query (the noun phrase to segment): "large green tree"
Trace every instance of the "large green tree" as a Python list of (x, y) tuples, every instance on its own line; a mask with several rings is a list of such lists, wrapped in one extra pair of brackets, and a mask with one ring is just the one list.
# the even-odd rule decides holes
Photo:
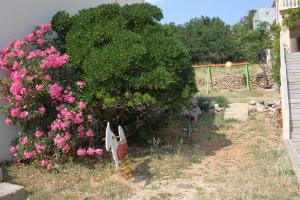
[(257, 29), (251, 30), (245, 33), (241, 39), (242, 43), (240, 49), (243, 54), (249, 63), (257, 64), (260, 66), (264, 73), (266, 78), (266, 83), (268, 86), (267, 71), (266, 61), (267, 57), (267, 50), (272, 48), (272, 40), (270, 28), (270, 24), (266, 23), (267, 22), (263, 22), (259, 24)]
[(203, 63), (223, 63), (230, 60), (233, 60), (234, 55), (233, 51), (234, 47), (233, 36), (229, 25), (226, 25), (221, 19), (217, 18), (202, 17), (200, 18), (195, 18), (191, 20), (187, 23), (183, 25), (176, 26), (172, 25), (174, 29), (177, 36), (187, 48), (194, 64)]
[(127, 5), (123, 7), (116, 4), (110, 4), (82, 10), (72, 18), (67, 12), (60, 12), (55, 15), (52, 22), (54, 28), (58, 33), (67, 53), (70, 57), (71, 68), (79, 74), (80, 78), (86, 81), (88, 85), (86, 91), (82, 97), (93, 105), (96, 116), (100, 122), (107, 120), (112, 122), (130, 125), (135, 128), (148, 121), (154, 119), (164, 112), (178, 108), (184, 103), (191, 98), (196, 89), (195, 85), (194, 72), (192, 68), (189, 55), (186, 49), (174, 36), (168, 27), (159, 23), (163, 16), (160, 8), (147, 4), (141, 4)]

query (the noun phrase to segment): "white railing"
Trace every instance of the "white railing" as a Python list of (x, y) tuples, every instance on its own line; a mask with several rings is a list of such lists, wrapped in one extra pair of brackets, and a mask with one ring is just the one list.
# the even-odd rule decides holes
[(277, 0), (277, 5), (279, 10), (284, 10), (292, 8), (296, 8), (300, 6), (300, 4), (299, 0)]
[(291, 139), (290, 128), (290, 115), (289, 92), (288, 81), (287, 72), (286, 55), (284, 45), (284, 43), (282, 39), (280, 41), (280, 50), (281, 66), (280, 70), (281, 78), (281, 96), (282, 110), (283, 130), (283, 139), (287, 140)]

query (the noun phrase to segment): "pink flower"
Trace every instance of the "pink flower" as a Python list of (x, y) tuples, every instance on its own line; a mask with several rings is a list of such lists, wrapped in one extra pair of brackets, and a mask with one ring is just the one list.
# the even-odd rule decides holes
[(20, 101), (19, 102), (23, 100), (23, 97), (20, 95), (16, 95), (14, 96), (16, 101)]
[(14, 155), (15, 153), (16, 155), (17, 149), (17, 148), (13, 146), (14, 147), (12, 147), (9, 149), (10, 153)]
[(5, 124), (8, 126), (10, 126), (12, 123), (11, 119), (7, 118), (5, 121)]
[(44, 132), (43, 131), (39, 131), (39, 130), (35, 132), (35, 137), (38, 138), (42, 138), (40, 137), (44, 136)]
[(50, 83), (48, 87), (49, 87), (49, 93), (52, 99), (60, 100), (61, 98), (62, 93), (63, 89), (63, 88), (58, 85), (58, 83), (56, 83), (52, 85)]
[(29, 112), (25, 111), (23, 112), (21, 112), (19, 117), (23, 119), (25, 119), (29, 114)]
[(21, 67), (19, 66), (21, 66), (18, 62), (14, 61), (13, 66), (14, 67), (11, 69), (16, 70), (19, 68)]
[(85, 156), (87, 153), (85, 149), (78, 149), (77, 151), (77, 155), (83, 157), (81, 156)]
[(37, 143), (35, 143), (35, 146), (37, 153), (41, 153), (46, 150), (46, 147), (41, 144)]
[(62, 147), (66, 144), (66, 139), (60, 135), (59, 134), (54, 138), (54, 142), (57, 146)]
[(48, 81), (51, 81), (52, 79), (50, 75), (45, 75), (44, 79)]
[(69, 151), (71, 148), (72, 147), (68, 144), (66, 144), (62, 149), (62, 151), (66, 152), (70, 152)]
[(30, 33), (27, 38), (27, 39), (29, 42), (33, 42), (35, 40), (35, 36), (34, 33)]
[(101, 156), (103, 154), (103, 150), (101, 149), (94, 149), (94, 154), (97, 156)]
[(92, 122), (93, 120), (93, 115), (89, 114), (88, 117), (87, 117), (89, 122)]
[(68, 132), (65, 133), (65, 138), (66, 140), (70, 140), (71, 138), (71, 134)]
[(38, 39), (37, 42), (37, 43), (39, 46), (43, 46), (45, 43), (46, 42), (42, 39)]
[(21, 40), (16, 40), (14, 44), (14, 48), (16, 49), (20, 49), (23, 43), (23, 41)]
[(46, 113), (46, 108), (43, 106), (42, 106), (38, 109), (40, 114), (43, 115)]
[(28, 137), (27, 136), (23, 138), (20, 142), (21, 145), (24, 146), (28, 143)]
[(35, 87), (36, 91), (42, 91), (44, 89), (43, 85), (36, 85)]
[(86, 107), (87, 105), (88, 104), (82, 101), (80, 101), (79, 104), (79, 108), (80, 110), (84, 110)]
[(25, 52), (22, 50), (21, 49), (18, 53), (18, 55), (17, 55), (19, 59), (23, 58), (25, 56)]
[(86, 132), (86, 136), (89, 137), (93, 137), (94, 135), (94, 131), (90, 129)]
[(50, 162), (47, 166), (47, 170), (52, 170), (53, 168), (53, 166)]
[(77, 113), (73, 119), (73, 122), (76, 124), (80, 124), (84, 122), (84, 121), (83, 117), (81, 113), (78, 113), (78, 115)]
[(19, 117), (19, 116), (21, 112), (21, 108), (17, 107), (18, 108), (13, 108), (10, 110), (10, 114), (12, 118), (16, 118)]
[(42, 168), (47, 168), (48, 164), (49, 166), (49, 161), (47, 160), (41, 160), (39, 163)]
[(52, 26), (50, 23), (48, 23), (40, 25), (40, 28), (41, 30), (46, 32), (47, 31), (51, 30)]
[(84, 89), (86, 87), (86, 83), (83, 81), (79, 81), (78, 80), (77, 85), (80, 89)]
[(91, 155), (89, 156), (94, 155), (94, 149), (90, 148), (86, 151), (87, 155)]
[(26, 159), (30, 159), (34, 157), (36, 155), (36, 151), (24, 151), (24, 158)]
[(64, 98), (64, 102), (65, 100), (66, 102), (71, 104), (75, 103), (75, 99), (76, 100), (72, 95), (72, 92), (65, 90), (67, 91), (63, 91), (65, 92)]
[(80, 137), (84, 137), (85, 135), (84, 128), (82, 124), (77, 128), (78, 137), (79, 136)]

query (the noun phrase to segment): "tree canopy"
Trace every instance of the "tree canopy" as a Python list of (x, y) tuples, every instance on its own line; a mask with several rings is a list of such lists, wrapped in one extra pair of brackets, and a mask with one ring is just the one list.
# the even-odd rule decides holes
[(217, 18), (202, 17), (200, 18), (194, 18), (184, 25), (180, 25), (175, 28), (175, 32), (178, 38), (181, 40), (188, 50), (191, 57), (193, 63), (222, 63), (233, 59), (234, 55), (233, 51), (234, 47), (233, 36), (229, 25), (226, 25), (221, 19)]
[[(53, 18), (52, 23), (54, 28), (58, 33), (67, 53), (70, 57), (70, 64), (72, 69), (77, 72), (83, 80), (87, 82), (87, 87), (82, 98), (94, 105), (96, 114), (98, 111), (100, 120), (120, 121), (124, 122), (129, 115), (128, 113), (136, 115), (135, 118), (143, 117), (147, 115), (149, 119), (150, 107), (156, 114), (160, 111), (181, 107), (182, 103), (191, 98), (196, 89), (195, 86), (194, 74), (188, 53), (184, 46), (180, 43), (168, 27), (159, 23), (163, 16), (161, 11), (158, 7), (148, 4), (137, 4), (122, 6), (115, 4), (110, 4), (82, 10), (72, 18), (67, 12), (59, 12)], [(136, 121), (142, 121), (141, 118)]]

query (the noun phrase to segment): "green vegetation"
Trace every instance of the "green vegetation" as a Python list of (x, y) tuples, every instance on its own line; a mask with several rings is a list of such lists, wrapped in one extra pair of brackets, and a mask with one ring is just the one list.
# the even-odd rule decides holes
[(272, 40), (272, 47), (271, 52), (273, 61), (272, 66), (272, 72), (273, 78), (278, 85), (282, 84), (281, 83), (280, 76), (280, 26), (279, 26), (275, 23), (271, 26)]
[(268, 23), (262, 22), (264, 23), (260, 23), (257, 29), (246, 32), (242, 38), (241, 50), (247, 61), (253, 64), (258, 64), (261, 68), (262, 69), (264, 74), (265, 74), (265, 81), (266, 85), (269, 85), (268, 82), (266, 67), (267, 55), (267, 50), (272, 48), (272, 42), (270, 28)]
[(294, 9), (289, 9), (285, 11), (285, 15), (283, 23), (287, 26), (291, 28), (292, 27), (298, 23), (300, 18), (300, 8), (292, 8)]
[(183, 25), (177, 26), (172, 26), (175, 28), (175, 32), (177, 36), (187, 48), (192, 59), (192, 62), (196, 64), (213, 63), (224, 63), (230, 60), (234, 60), (234, 51), (233, 53), (234, 45), (234, 39), (230, 29), (230, 26), (225, 24), (221, 19), (217, 18), (202, 17), (200, 18), (196, 18), (191, 20), (187, 23)]
[(70, 67), (83, 80), (87, 82), (87, 88), (82, 97), (93, 106), (93, 110), (99, 123), (108, 120), (115, 124), (131, 124), (133, 129), (147, 123), (149, 119), (153, 120), (158, 118), (169, 110), (180, 108), (183, 103), (191, 98), (195, 90), (194, 72), (192, 68), (189, 55), (185, 48), (174, 36), (169, 28), (159, 23), (163, 16), (160, 8), (147, 4), (141, 4), (127, 5), (123, 7), (116, 4), (111, 5), (103, 5), (93, 8), (81, 10), (77, 15), (71, 17), (67, 12), (59, 12), (53, 17), (52, 24), (60, 37), (66, 52), (70, 57)]

